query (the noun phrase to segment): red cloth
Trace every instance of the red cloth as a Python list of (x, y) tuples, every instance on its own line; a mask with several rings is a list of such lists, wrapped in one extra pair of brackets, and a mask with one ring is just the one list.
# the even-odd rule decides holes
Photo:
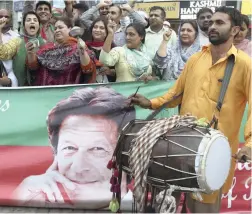
[(96, 75), (94, 62), (95, 56), (90, 50), (86, 50), (90, 57), (90, 63), (86, 66), (82, 66), (80, 61), (80, 57), (77, 48), (77, 40), (70, 37), (67, 43), (56, 46), (54, 43), (48, 43), (41, 47), (37, 53), (39, 66), (35, 76), (35, 82), (34, 80), (36, 86), (55, 85), (77, 84), (82, 83), (91, 83), (95, 82), (95, 75)]

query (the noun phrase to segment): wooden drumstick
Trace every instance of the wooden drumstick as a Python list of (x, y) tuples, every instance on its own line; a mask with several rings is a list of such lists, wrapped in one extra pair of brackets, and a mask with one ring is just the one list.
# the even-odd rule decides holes
[[(119, 130), (121, 128), (121, 124), (122, 125), (126, 115), (127, 115), (127, 111), (125, 111), (125, 112), (119, 126)], [(135, 97), (140, 87), (139, 85), (136, 91), (132, 97)], [(129, 108), (132, 103), (132, 101), (129, 102)]]
[(140, 87), (139, 85), (136, 91), (133, 96), (134, 97), (135, 97)]

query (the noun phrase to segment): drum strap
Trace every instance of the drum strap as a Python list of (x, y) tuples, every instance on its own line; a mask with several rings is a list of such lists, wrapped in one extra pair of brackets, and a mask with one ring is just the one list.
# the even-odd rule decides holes
[[(232, 73), (233, 68), (234, 66), (235, 58), (234, 54), (231, 54), (228, 58), (223, 80), (220, 80), (222, 83), (221, 89), (218, 101), (216, 106), (216, 110), (219, 112), (220, 112), (223, 104), (224, 99), (228, 86)], [(217, 118), (215, 113), (212, 119), (212, 120), (209, 125), (209, 128), (213, 126), (211, 125), (214, 125), (214, 129), (218, 129), (218, 118)]]
[[(216, 108), (217, 111), (220, 112), (224, 99), (227, 89), (232, 73), (232, 72), (234, 65), (235, 57), (232, 53), (228, 58), (223, 80), (220, 80), (222, 83), (221, 89), (219, 97)], [(178, 95), (173, 97), (173, 99), (166, 102), (157, 109), (146, 118), (146, 120), (153, 120), (155, 116), (165, 108), (166, 108), (168, 104), (169, 104), (173, 101), (179, 98), (184, 94), (182, 93)], [(211, 125), (214, 125), (214, 129), (217, 129), (218, 125), (218, 119), (214, 113), (212, 120), (209, 125), (209, 128), (213, 126)]]

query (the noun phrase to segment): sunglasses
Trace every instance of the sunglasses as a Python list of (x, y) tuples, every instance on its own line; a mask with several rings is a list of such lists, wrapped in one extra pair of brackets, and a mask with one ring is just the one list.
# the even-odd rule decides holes
[(0, 15), (0, 18), (10, 18), (10, 16), (6, 16)]

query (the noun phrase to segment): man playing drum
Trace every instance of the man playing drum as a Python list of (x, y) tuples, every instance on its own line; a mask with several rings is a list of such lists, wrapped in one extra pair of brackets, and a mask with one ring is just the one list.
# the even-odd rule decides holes
[[(150, 100), (139, 94), (130, 97), (132, 103), (141, 107), (151, 109), (156, 109), (166, 102), (172, 100), (166, 107), (174, 107), (181, 104), (180, 114), (183, 115), (189, 113), (199, 118), (207, 118), (210, 122), (214, 115), (218, 120), (218, 128), (229, 140), (233, 156), (232, 163), (228, 179), (220, 191), (215, 192), (210, 195), (202, 194), (203, 201), (200, 201), (191, 194), (187, 198), (187, 205), (192, 213), (216, 213), (220, 211), (221, 193), (227, 193), (232, 183), (235, 169), (236, 159), (241, 162), (244, 155), (250, 160), (252, 143), (251, 138), (251, 99), (250, 95), (251, 79), (251, 59), (243, 52), (236, 49), (233, 45), (234, 37), (239, 33), (242, 22), (242, 17), (239, 11), (233, 8), (219, 7), (211, 18), (208, 34), (211, 44), (202, 48), (202, 51), (195, 54), (188, 60), (182, 73), (179, 77), (174, 86), (164, 95)], [(228, 58), (232, 53), (235, 57), (235, 63), (221, 111), (216, 111), (216, 105), (218, 100)], [(248, 119), (245, 129), (245, 145), (237, 154), (239, 143), (238, 136), (241, 122), (247, 102), (249, 106)]]

